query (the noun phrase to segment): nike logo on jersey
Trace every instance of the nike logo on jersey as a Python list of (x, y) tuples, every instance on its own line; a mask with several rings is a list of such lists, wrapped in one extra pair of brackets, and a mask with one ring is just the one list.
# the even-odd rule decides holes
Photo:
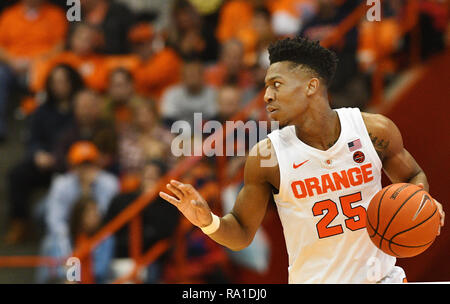
[(296, 169), (303, 165), (304, 164), (309, 161), (309, 159), (297, 165), (294, 163), (293, 164), (293, 168)]

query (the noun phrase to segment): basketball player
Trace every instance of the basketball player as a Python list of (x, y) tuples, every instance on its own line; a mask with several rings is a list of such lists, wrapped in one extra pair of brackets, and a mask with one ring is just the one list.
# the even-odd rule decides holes
[[(199, 227), (215, 241), (233, 250), (241, 250), (250, 244), (264, 217), (269, 199), (274, 198), (282, 224), (289, 258), (289, 283), (340, 283), (401, 282), (406, 278), (403, 269), (395, 265), (396, 258), (386, 254), (373, 245), (365, 229), (365, 212), (371, 199), (381, 188), (381, 174), (382, 168), (393, 183), (405, 182), (419, 185), (428, 191), (428, 183), (424, 172), (403, 146), (401, 134), (394, 123), (382, 115), (362, 113), (356, 108), (330, 109), (327, 88), (335, 73), (337, 60), (335, 54), (318, 43), (301, 38), (287, 39), (276, 42), (269, 47), (270, 64), (265, 77), (266, 89), (264, 98), (270, 118), (278, 121), (280, 127), (254, 146), (246, 160), (243, 187), (238, 196), (232, 211), (220, 218), (212, 213), (207, 203), (191, 185), (172, 180), (167, 186), (173, 196), (160, 191), (160, 196), (177, 207), (191, 223)], [(445, 223), (442, 205), (435, 201), (441, 217), (441, 226)], [(377, 263), (378, 275), (371, 275), (373, 263)], [(272, 155), (275, 160), (273, 165), (266, 165)]]

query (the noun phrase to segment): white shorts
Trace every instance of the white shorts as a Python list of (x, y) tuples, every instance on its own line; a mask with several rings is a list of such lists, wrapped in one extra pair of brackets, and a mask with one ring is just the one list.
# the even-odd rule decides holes
[(407, 282), (406, 279), (406, 275), (404, 271), (401, 267), (397, 266), (394, 266), (390, 272), (383, 278), (376, 283), (384, 284), (399, 283), (403, 283)]

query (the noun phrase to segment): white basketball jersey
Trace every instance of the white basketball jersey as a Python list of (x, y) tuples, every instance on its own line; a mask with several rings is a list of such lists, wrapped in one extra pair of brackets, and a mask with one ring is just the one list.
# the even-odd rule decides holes
[(268, 135), (276, 152), (280, 173), (280, 185), (278, 194), (273, 194), (283, 228), (289, 259), (289, 283), (364, 283), (375, 282), (386, 276), (395, 265), (396, 259), (382, 252), (371, 241), (365, 229), (365, 212), (371, 199), (381, 188), (381, 176), (382, 164), (371, 142), (360, 112), (357, 108), (342, 108), (336, 110), (339, 116), (341, 127), (341, 133), (336, 143), (326, 151), (313, 148), (298, 139), (294, 126), (287, 126)]

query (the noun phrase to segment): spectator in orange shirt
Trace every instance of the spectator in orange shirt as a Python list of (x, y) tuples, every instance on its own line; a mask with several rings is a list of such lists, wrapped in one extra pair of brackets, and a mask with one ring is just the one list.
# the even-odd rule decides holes
[(22, 1), (4, 10), (0, 16), (0, 138), (4, 138), (6, 134), (5, 109), (10, 92), (14, 85), (27, 86), (26, 78), (31, 62), (36, 59), (42, 57), (46, 57), (63, 49), (64, 39), (67, 28), (67, 24), (64, 12), (55, 6), (47, 3), (43, 0), (22, 0)]
[(236, 39), (231, 39), (222, 45), (219, 62), (216, 64), (207, 68), (205, 72), (206, 82), (212, 86), (219, 87), (230, 82), (236, 82), (240, 88), (250, 88), (253, 84), (253, 77), (251, 72), (244, 64), (244, 49), (242, 43)]
[(240, 30), (236, 38), (242, 42), (244, 46), (244, 63), (248, 66), (253, 66), (258, 64), (263, 65), (264, 69), (267, 69), (269, 65), (268, 54), (267, 49), (270, 43), (277, 39), (272, 29), (270, 12), (262, 7), (254, 10), (251, 24), (246, 28)]
[(96, 46), (97, 30), (93, 26), (86, 23), (77, 23), (71, 30), (68, 41), (68, 50), (57, 55), (48, 60), (36, 63), (34, 67), (34, 73), (32, 77), (32, 84), (31, 86), (34, 91), (40, 91), (43, 86), (43, 79), (46, 79), (48, 72), (54, 66), (61, 63), (69, 64), (81, 74), (86, 85), (95, 90), (101, 91), (105, 89), (107, 84), (105, 57), (96, 53)]
[(217, 39), (222, 43), (223, 43), (232, 38), (235, 38), (240, 30), (247, 27), (251, 24), (253, 13), (253, 9), (255, 4), (263, 2), (259, 0), (246, 1), (248, 0), (233, 0), (225, 3), (222, 7), (219, 14), (219, 19), (216, 34)]
[(129, 32), (129, 39), (132, 44), (133, 52), (139, 56), (142, 63), (133, 72), (136, 82), (136, 86), (137, 92), (145, 97), (151, 98), (158, 101), (164, 89), (180, 81), (181, 74), (182, 61), (175, 51), (168, 47), (163, 46), (159, 46), (154, 42), (156, 37), (151, 23), (139, 23)]

